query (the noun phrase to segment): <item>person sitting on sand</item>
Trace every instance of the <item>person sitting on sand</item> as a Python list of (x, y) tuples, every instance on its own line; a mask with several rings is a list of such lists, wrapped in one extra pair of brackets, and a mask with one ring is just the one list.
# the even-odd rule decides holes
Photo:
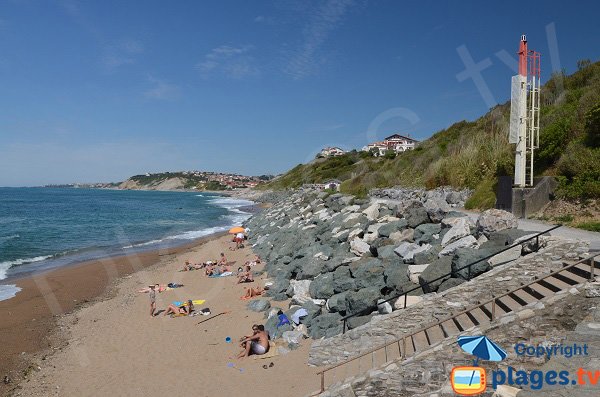
[(169, 314), (180, 314), (191, 315), (191, 314), (194, 310), (193, 301), (189, 300), (188, 299), (187, 304), (183, 304), (178, 306), (173, 305), (175, 304), (170, 304), (165, 311), (163, 315), (164, 316), (165, 316)]
[(247, 265), (245, 270), (247, 271), (243, 272), (239, 275), (238, 284), (241, 283), (252, 282), (254, 281), (251, 269), (252, 268), (248, 265)]
[(253, 335), (245, 337), (241, 339), (241, 345), (240, 345), (243, 349), (236, 358), (241, 359), (247, 357), (251, 354), (261, 355), (267, 353), (269, 349), (269, 345), (268, 336), (265, 330), (263, 325), (253, 325), (252, 329)]
[(246, 294), (240, 298), (243, 300), (248, 300), (254, 297), (261, 296), (265, 291), (266, 290), (258, 286), (256, 289), (249, 287), (251, 288), (247, 288)]
[(221, 253), (220, 256), (220, 258), (217, 264), (219, 265), (226, 266), (228, 262), (226, 257), (224, 253)]

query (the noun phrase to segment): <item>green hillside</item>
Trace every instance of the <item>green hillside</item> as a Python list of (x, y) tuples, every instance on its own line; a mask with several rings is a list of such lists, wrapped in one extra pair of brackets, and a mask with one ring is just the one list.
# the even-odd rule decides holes
[[(373, 157), (366, 153), (354, 151), (342, 156), (325, 159), (318, 159), (308, 164), (299, 165), (271, 182), (265, 187), (275, 189), (296, 188), (305, 183), (319, 183), (331, 178), (342, 179), (341, 192), (364, 196), (370, 188), (388, 187), (398, 185), (432, 188), (445, 185), (475, 189), (475, 193), (468, 204), (472, 207), (486, 208), (494, 205), (496, 176), (513, 174), (514, 146), (508, 143), (509, 102), (496, 107), (475, 121), (461, 121), (423, 141), (415, 150), (403, 153), (394, 158)], [(557, 72), (543, 87), (541, 93), (540, 150), (536, 152), (535, 166), (536, 174), (557, 176), (560, 182), (558, 194), (565, 199), (600, 198), (600, 62), (580, 61), (578, 71), (569, 77)]]

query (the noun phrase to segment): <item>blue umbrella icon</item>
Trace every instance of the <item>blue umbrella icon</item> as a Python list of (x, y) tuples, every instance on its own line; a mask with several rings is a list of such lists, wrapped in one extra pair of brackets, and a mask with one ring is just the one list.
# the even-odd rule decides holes
[[(482, 359), (492, 361), (501, 361), (506, 358), (507, 354), (505, 351), (492, 341), (485, 336), (460, 336), (458, 339), (458, 344), (464, 351), (477, 357), (473, 364), (477, 367), (479, 359)], [(469, 383), (469, 386), (472, 382), (475, 371), (474, 370)]]

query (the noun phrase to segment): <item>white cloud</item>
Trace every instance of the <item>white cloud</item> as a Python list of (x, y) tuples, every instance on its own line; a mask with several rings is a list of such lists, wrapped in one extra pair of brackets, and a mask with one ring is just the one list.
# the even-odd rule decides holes
[(147, 99), (162, 100), (174, 100), (179, 99), (181, 95), (181, 91), (180, 87), (174, 84), (171, 84), (163, 80), (157, 79), (151, 76), (148, 76), (148, 80), (152, 85), (152, 87), (145, 91), (144, 95)]
[(319, 50), (330, 34), (334, 30), (341, 24), (341, 21), (349, 6), (353, 4), (353, 0), (329, 0), (321, 4), (321, 6), (310, 16), (310, 22), (304, 30), (302, 46), (293, 52), (291, 58), (284, 70), (295, 79), (300, 79), (316, 73), (320, 63), (318, 59), (319, 55)]
[(226, 45), (222, 45), (213, 49), (205, 55), (202, 60), (194, 66), (200, 73), (203, 78), (207, 78), (219, 72), (230, 78), (239, 79), (247, 77), (254, 77), (259, 75), (260, 71), (254, 58), (248, 54), (253, 50), (253, 46), (248, 45), (240, 47), (234, 47)]

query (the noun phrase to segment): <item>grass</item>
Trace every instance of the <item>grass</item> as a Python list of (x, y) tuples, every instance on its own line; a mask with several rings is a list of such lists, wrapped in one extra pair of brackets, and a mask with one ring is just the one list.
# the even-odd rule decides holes
[(600, 222), (595, 221), (591, 221), (589, 222), (585, 222), (574, 225), (574, 227), (589, 231), (596, 232), (600, 232)]

